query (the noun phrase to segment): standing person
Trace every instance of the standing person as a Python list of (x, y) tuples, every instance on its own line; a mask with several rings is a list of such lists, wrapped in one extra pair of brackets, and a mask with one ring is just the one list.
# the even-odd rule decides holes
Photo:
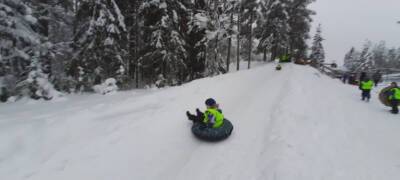
[(365, 77), (363, 81), (360, 82), (360, 88), (362, 92), (362, 98), (363, 102), (365, 99), (368, 103), (369, 102), (371, 95), (370, 93), (374, 85), (373, 81), (370, 78), (366, 77)]
[(356, 79), (356, 75), (353, 73), (351, 73), (349, 77), (349, 81), (348, 79), (349, 84), (353, 85), (357, 85)]
[(283, 54), (283, 55), (279, 57), (279, 62), (284, 63), (291, 62), (291, 58), (289, 54)]
[(390, 104), (392, 108), (391, 113), (396, 114), (400, 113), (399, 112), (398, 107), (400, 100), (400, 89), (397, 84), (396, 82), (392, 82), (390, 87), (392, 88), (388, 91), (387, 91), (389, 99)]
[(345, 72), (342, 77), (342, 81), (345, 85), (346, 83), (347, 82), (349, 78), (349, 74), (346, 72)]
[(377, 72), (373, 74), (373, 78), (375, 86), (379, 85), (378, 84), (382, 79), (382, 75), (379, 70)]

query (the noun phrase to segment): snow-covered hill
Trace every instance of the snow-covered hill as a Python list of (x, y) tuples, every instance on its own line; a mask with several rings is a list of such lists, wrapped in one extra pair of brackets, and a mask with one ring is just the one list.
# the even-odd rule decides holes
[[(374, 91), (372, 102), (366, 103), (361, 101), (357, 87), (342, 84), (337, 80), (333, 80), (308, 67), (287, 64), (280, 72), (275, 71), (273, 65), (266, 65), (256, 68), (215, 77), (198, 80), (182, 86), (158, 90), (120, 92), (110, 96), (92, 95), (76, 95), (57, 102), (43, 102), (23, 101), (11, 104), (0, 104), (0, 180), (69, 180), (73, 179), (96, 180), (178, 180), (230, 179), (235, 180), (253, 179), (273, 180), (400, 180), (400, 115), (393, 115), (377, 101), (377, 91)], [(185, 110), (193, 111), (197, 107), (204, 109), (203, 101), (209, 97), (214, 97), (220, 104), (226, 117), (234, 123), (235, 129), (231, 137), (223, 142), (215, 143), (202, 142), (192, 136), (190, 130), (191, 124), (185, 117)]]

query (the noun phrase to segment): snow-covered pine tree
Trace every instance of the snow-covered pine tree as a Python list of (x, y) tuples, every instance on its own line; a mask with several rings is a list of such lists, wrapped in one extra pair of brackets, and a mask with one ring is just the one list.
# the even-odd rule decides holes
[(350, 52), (347, 52), (344, 58), (344, 68), (345, 66), (348, 70), (353, 71), (356, 67), (356, 63), (355, 65), (356, 61), (355, 63), (357, 57), (357, 53), (354, 47), (353, 47), (348, 51)]
[(310, 38), (309, 33), (312, 19), (310, 17), (316, 13), (307, 7), (316, 0), (298, 0), (294, 1), (287, 1), (288, 3), (287, 9), (289, 20), (288, 18), (288, 23), (290, 27), (288, 34), (289, 34), (289, 53), (293, 57), (297, 59), (302, 58), (306, 58), (308, 46), (306, 41)]
[(37, 19), (32, 16), (32, 9), (20, 0), (15, 1), (13, 0), (1, 0), (0, 3), (0, 56), (0, 76), (4, 90), (10, 92), (10, 95), (16, 95), (22, 92), (24, 88), (17, 89), (17, 85), (26, 80), (29, 73), (29, 67), (35, 46), (40, 45), (40, 36), (36, 33), (34, 28), (37, 28)]
[(397, 60), (400, 60), (396, 58), (398, 58), (398, 55), (396, 51), (396, 48), (392, 48), (388, 50), (387, 55), (387, 62), (386, 60), (383, 66), (385, 68), (398, 68), (399, 66), (400, 61)]
[(388, 49), (383, 41), (377, 44), (375, 44), (369, 41), (366, 41), (361, 51), (360, 52), (353, 48), (347, 53), (344, 60), (344, 64), (346, 68), (352, 71), (370, 71), (376, 69), (384, 68), (393, 69), (400, 68), (400, 48), (392, 48)]
[(233, 36), (237, 35), (238, 33), (237, 26), (237, 22), (235, 22), (234, 16), (237, 11), (239, 4), (236, 0), (227, 0), (225, 4), (225, 15), (227, 23), (225, 24), (227, 43), (228, 43), (226, 49), (227, 49), (226, 56), (226, 71), (229, 72), (230, 62), (231, 64), (231, 58), (233, 58), (234, 57), (232, 53), (231, 52), (232, 46), (232, 42)]
[(211, 75), (218, 74), (225, 71), (222, 64), (223, 64), (222, 56), (220, 52), (221, 36), (222, 38), (221, 34), (224, 33), (223, 22), (221, 21), (223, 14), (223, 5), (221, 0), (216, 0), (212, 1), (209, 1), (208, 12), (209, 19), (210, 25), (208, 32), (208, 43), (207, 48), (208, 48), (206, 60), (206, 73), (207, 75)]
[(321, 25), (319, 25), (316, 32), (315, 36), (314, 36), (312, 45), (311, 50), (310, 58), (313, 64), (317, 66), (318, 66), (325, 61), (325, 52), (323, 47), (322, 42), (324, 39), (322, 36), (322, 30)]
[(360, 53), (355, 62), (356, 62), (356, 67), (355, 71), (366, 71), (371, 68), (372, 68), (373, 64), (375, 64), (373, 59), (371, 55), (371, 48), (372, 44), (370, 41), (366, 41), (363, 47), (363, 48)]
[(46, 52), (40, 55), (44, 73), (48, 73), (49, 79), (55, 86), (57, 90), (64, 91), (69, 91), (71, 80), (67, 75), (65, 70), (65, 66), (70, 63), (72, 56), (72, 50), (70, 46), (73, 39), (73, 27), (74, 15), (73, 0), (33, 0), (29, 2), (35, 10), (35, 16), (38, 17), (39, 28), (39, 32), (43, 38), (43, 42), (46, 46)]
[(243, 51), (242, 52), (248, 62), (248, 68), (250, 68), (251, 59), (253, 51), (253, 40), (254, 32), (253, 34), (254, 28), (254, 24), (259, 18), (260, 17), (258, 13), (259, 9), (259, 4), (257, 0), (245, 0), (241, 1), (242, 14), (241, 19), (241, 32), (240, 32), (243, 37), (247, 37), (242, 39), (243, 43), (242, 42), (243, 47)]
[(203, 77), (204, 75), (206, 59), (206, 49), (208, 40), (207, 33), (209, 28), (209, 24), (210, 18), (208, 17), (207, 8), (205, 0), (198, 0), (195, 1), (191, 10), (191, 15), (189, 23), (188, 22), (189, 28), (187, 34), (187, 42), (188, 60), (187, 62), (189, 74), (189, 79), (191, 80)]
[(188, 79), (187, 68), (188, 70), (186, 59), (187, 61), (188, 53), (186, 47), (185, 34), (182, 32), (187, 32), (188, 28), (189, 13), (187, 8), (190, 4), (189, 0), (176, 1), (162, 0), (145, 0), (141, 9), (144, 17), (144, 42), (146, 42), (145, 47), (141, 53), (140, 62), (143, 69), (143, 74), (147, 80), (147, 84), (154, 84), (159, 79), (165, 79), (169, 85), (180, 84)]
[(137, 0), (133, 1), (129, 0), (118, 0), (116, 2), (120, 8), (122, 13), (125, 18), (125, 22), (127, 30), (128, 50), (128, 54), (126, 60), (126, 73), (129, 78), (126, 86), (131, 87), (133, 82), (135, 83), (135, 87), (139, 89), (140, 81), (140, 70), (138, 58), (139, 58), (139, 53), (141, 50), (143, 42), (142, 33), (143, 35), (143, 30), (142, 26), (143, 22), (143, 17), (140, 13), (140, 8), (143, 4), (143, 0)]
[(287, 50), (289, 46), (289, 33), (290, 27), (288, 23), (288, 18), (289, 20), (287, 9), (288, 5), (287, 4), (288, 2), (284, 0), (261, 0), (260, 3), (260, 13), (262, 18), (257, 22), (258, 26), (255, 30), (256, 36), (260, 41), (257, 47), (259, 52), (264, 52), (264, 60), (266, 60), (267, 52), (271, 52), (271, 61), (280, 56), (287, 53)]
[(127, 53), (127, 44), (126, 35), (127, 31), (123, 16), (115, 0), (92, 0), (80, 3), (80, 9), (76, 17), (82, 21), (78, 24), (77, 31), (74, 42), (75, 42), (76, 55), (74, 58), (74, 62), (71, 66), (72, 73), (86, 90), (91, 90), (93, 85), (102, 83), (109, 78), (114, 78), (117, 80), (118, 84), (123, 83), (126, 77), (126, 67), (125, 60)]
[(396, 51), (396, 56), (395, 61), (393, 67), (396, 68), (400, 68), (400, 47), (398, 47)]
[(383, 68), (387, 62), (388, 58), (387, 56), (388, 50), (384, 41), (382, 41), (376, 45), (370, 50), (371, 48), (368, 49), (366, 57), (371, 57), (371, 61), (374, 61), (372, 62), (375, 67), (381, 67)]
[(49, 51), (52, 45), (50, 41), (49, 40), (50, 24), (50, 20), (52, 20), (50, 16), (51, 6), (50, 0), (30, 0), (32, 1), (27, 1), (28, 6), (29, 5), (34, 9), (33, 14), (37, 18), (38, 22), (38, 27), (37, 32), (40, 34), (42, 42), (40, 53), (33, 59), (35, 66), (40, 66), (41, 69), (38, 69), (39, 72), (46, 74), (47, 77), (50, 78), (52, 74), (51, 52)]
[(217, 1), (209, 1), (209, 5), (210, 4), (206, 10), (208, 15), (207, 17), (209, 24), (207, 31), (207, 37), (208, 41), (207, 46), (207, 70), (206, 75), (212, 75), (222, 73), (224, 73), (228, 71), (231, 56), (232, 36), (237, 33), (236, 27), (236, 23), (234, 19), (234, 13), (236, 13), (239, 3), (234, 0), (219, 0)]
[(10, 95), (25, 96), (29, 96), (37, 99), (39, 98), (50, 99), (60, 94), (54, 90), (53, 85), (49, 83), (49, 68), (43, 55), (48, 52), (48, 48), (47, 44), (42, 42), (47, 42), (45, 38), (40, 33), (40, 25), (38, 19), (34, 15), (35, 9), (32, 9), (31, 4), (21, 0), (0, 0), (0, 37), (1, 35), (0, 45), (0, 77), (7, 92), (10, 92)]

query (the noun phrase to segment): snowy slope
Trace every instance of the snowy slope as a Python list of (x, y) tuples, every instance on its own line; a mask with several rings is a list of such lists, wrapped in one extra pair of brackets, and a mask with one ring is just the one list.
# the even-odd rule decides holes
[[(248, 70), (215, 77), (198, 80), (183, 86), (158, 90), (120, 92), (111, 96), (91, 95), (70, 96), (67, 100), (56, 102), (19, 102), (12, 104), (0, 104), (0, 166), (0, 179), (13, 180), (64, 180), (79, 179), (92, 180), (171, 179), (194, 180), (213, 179), (217, 180), (224, 179), (329, 180), (396, 180), (400, 179), (400, 116), (388, 114), (388, 109), (379, 105), (374, 91), (372, 103), (360, 102), (358, 88), (346, 85), (319, 74), (312, 68), (287, 64), (280, 72), (275, 71), (273, 65), (266, 65)], [(191, 123), (187, 121), (184, 112), (199, 107), (203, 109), (203, 101), (209, 97), (214, 97), (220, 104), (226, 117), (234, 123), (235, 128), (231, 137), (225, 141), (217, 143), (202, 142), (193, 137), (190, 131)]]

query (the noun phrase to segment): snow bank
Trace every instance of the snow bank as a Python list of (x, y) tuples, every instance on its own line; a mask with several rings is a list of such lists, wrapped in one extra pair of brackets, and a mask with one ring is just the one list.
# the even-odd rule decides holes
[(113, 94), (118, 91), (117, 81), (113, 78), (108, 78), (110, 79), (106, 79), (105, 82), (99, 85), (97, 85), (93, 86), (93, 90), (97, 93), (105, 95), (106, 94)]

